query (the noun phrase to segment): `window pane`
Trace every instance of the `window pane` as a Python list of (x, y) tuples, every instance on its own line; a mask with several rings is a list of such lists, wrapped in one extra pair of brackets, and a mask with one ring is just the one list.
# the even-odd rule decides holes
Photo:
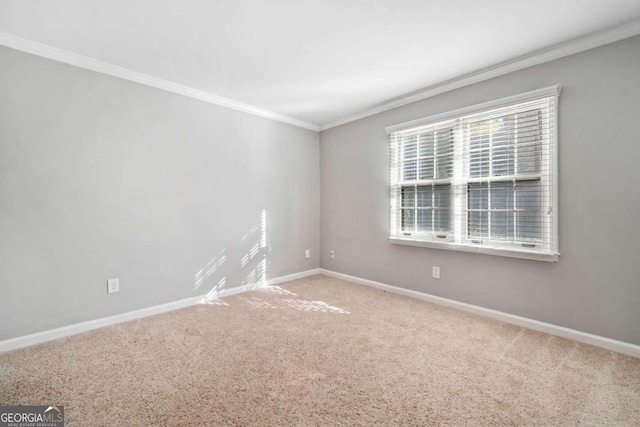
[(500, 148), (496, 148), (493, 153), (492, 166), (492, 176), (504, 176), (513, 175), (515, 170), (514, 153), (513, 146), (505, 146)]
[(415, 187), (411, 186), (412, 187), (403, 187), (401, 191), (401, 206), (404, 207), (414, 207), (415, 205), (415, 198), (416, 194)]
[(512, 182), (496, 182), (491, 184), (490, 193), (491, 207), (492, 211), (490, 215), (491, 231), (491, 238), (501, 240), (513, 240), (513, 220), (514, 188)]
[(417, 217), (416, 226), (416, 230), (419, 232), (427, 232), (432, 231), (432, 215), (433, 211), (430, 209), (418, 209), (416, 213)]
[(474, 183), (468, 185), (468, 209), (488, 209), (488, 185), (485, 183)]
[(484, 177), (488, 177), (490, 170), (490, 150), (486, 150), (476, 151), (470, 153), (469, 175), (473, 178)]
[(541, 195), (541, 184), (540, 180), (529, 180), (527, 181), (517, 181), (515, 191), (515, 199), (517, 212), (516, 213), (516, 239), (522, 241), (541, 241), (542, 233), (541, 227), (542, 225), (542, 216), (543, 211)]
[(450, 178), (453, 174), (453, 164), (452, 166), (453, 159), (452, 155), (447, 155), (445, 156), (438, 156), (436, 159), (437, 168), (436, 173), (436, 179)]
[(479, 177), (488, 176), (489, 172), (490, 152), (490, 121), (484, 120), (469, 124), (469, 142), (470, 156), (469, 173), (471, 177)]
[(434, 231), (439, 232), (450, 232), (450, 209), (436, 209), (434, 212)]
[(472, 211), (468, 213), (468, 233), (470, 238), (480, 237), (480, 238), (488, 236), (488, 211)]
[(419, 157), (425, 157), (434, 155), (434, 132), (427, 132), (429, 133), (419, 134)]
[(442, 179), (443, 178), (448, 178), (452, 176), (453, 146), (453, 140), (452, 129), (448, 128), (436, 132), (436, 151), (437, 155), (436, 160), (436, 178)]
[(448, 208), (451, 204), (451, 192), (450, 190), (451, 186), (447, 184), (448, 185), (438, 185), (434, 186), (434, 207), (446, 207)]
[(541, 241), (542, 232), (541, 227), (541, 212), (523, 211), (520, 212), (516, 212), (516, 218), (517, 240), (522, 241)]
[(485, 176), (489, 176), (489, 163), (491, 159), (491, 124), (490, 120), (483, 120), (469, 124), (469, 176), (472, 178), (477, 178)]
[(517, 146), (517, 158), (518, 168), (517, 172), (521, 174), (539, 172), (541, 167), (542, 143), (542, 127), (541, 110), (533, 110), (517, 114), (516, 118), (518, 131)]
[(413, 159), (417, 157), (417, 136), (413, 135), (413, 136), (404, 137), (402, 142), (403, 156), (403, 160)]
[(521, 141), (518, 145), (517, 166), (518, 164), (517, 171), (519, 174), (536, 173), (541, 171), (541, 148), (539, 144), (524, 145)]
[(419, 179), (434, 179), (434, 160), (433, 156), (428, 158), (423, 158), (419, 160)]
[(515, 115), (502, 116), (491, 121), (491, 127), (492, 133), (491, 137), (492, 143), (492, 176), (499, 176), (512, 175), (514, 172), (514, 157), (513, 130)]
[(415, 180), (417, 177), (417, 160), (412, 160), (410, 161), (405, 161), (403, 167), (403, 180)]
[(475, 122), (469, 124), (469, 142), (471, 150), (486, 149), (490, 148), (490, 128), (491, 128), (489, 120), (484, 120)]
[(436, 146), (438, 155), (443, 155), (452, 153), (453, 149), (453, 140), (452, 129), (451, 128), (440, 130), (436, 132), (436, 142), (437, 140)]
[(420, 158), (418, 161), (419, 174), (418, 179), (433, 179), (434, 175), (434, 161), (433, 157), (434, 153), (434, 132), (429, 132), (418, 135), (418, 154)]
[(509, 182), (495, 182), (491, 184), (491, 209), (506, 209), (513, 210), (513, 194), (514, 192), (513, 183)]
[(541, 211), (541, 185), (540, 180), (529, 180), (527, 181), (520, 181), (516, 182), (515, 190), (516, 208), (520, 209)]
[(434, 212), (434, 231), (439, 232), (446, 232), (450, 231), (450, 212), (449, 208), (451, 205), (451, 185), (438, 185), (434, 186), (434, 206), (436, 209)]
[(426, 186), (417, 186), (417, 207), (423, 208), (432, 206), (432, 185)]
[(498, 240), (513, 240), (513, 211), (492, 211), (490, 215), (491, 215), (491, 238)]
[(406, 137), (403, 141), (402, 149), (403, 169), (402, 180), (415, 180), (417, 177), (417, 136), (412, 136), (410, 137)]
[(403, 233), (411, 233), (414, 231), (415, 215), (415, 209), (401, 209), (401, 225)]

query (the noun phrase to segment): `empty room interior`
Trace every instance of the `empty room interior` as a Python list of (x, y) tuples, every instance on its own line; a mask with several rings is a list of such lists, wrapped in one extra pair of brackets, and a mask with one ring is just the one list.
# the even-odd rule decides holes
[(640, 140), (635, 128), (640, 118), (640, 4), (639, 0), (437, 1), (433, 0), (303, 1), (0, 0), (0, 426), (336, 426), (479, 426), (520, 425), (640, 426)]

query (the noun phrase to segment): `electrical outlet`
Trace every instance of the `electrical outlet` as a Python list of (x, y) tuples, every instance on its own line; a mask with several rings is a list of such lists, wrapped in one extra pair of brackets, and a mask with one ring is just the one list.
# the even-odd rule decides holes
[(311, 250), (307, 249), (305, 251), (305, 258), (308, 259), (310, 258), (310, 251)]
[(107, 285), (108, 283), (108, 288), (107, 290), (109, 294), (112, 293), (119, 292), (119, 279), (117, 278), (113, 278), (115, 279), (109, 279)]
[(335, 251), (331, 250), (330, 253), (330, 257), (333, 259), (335, 259)]
[(436, 266), (433, 266), (432, 269), (432, 274), (433, 278), (438, 279), (440, 279), (440, 267)]

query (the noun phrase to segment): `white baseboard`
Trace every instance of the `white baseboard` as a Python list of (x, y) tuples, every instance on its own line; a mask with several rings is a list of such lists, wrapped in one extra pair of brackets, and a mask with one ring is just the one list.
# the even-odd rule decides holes
[(307, 277), (312, 275), (321, 274), (321, 268), (312, 269), (297, 273), (295, 273), (267, 280), (267, 286), (271, 286), (282, 283), (302, 278)]
[[(317, 274), (323, 274), (356, 283), (368, 286), (468, 312), (534, 330), (600, 347), (635, 357), (640, 357), (640, 346), (595, 335), (490, 309), (377, 282), (320, 268), (318, 268), (266, 280), (265, 286), (271, 286), (293, 280)], [(201, 295), (121, 314), (80, 323), (11, 339), (0, 341), (0, 353), (33, 345), (120, 323), (187, 307), (199, 303), (205, 298)], [(256, 289), (254, 285), (229, 288), (220, 292), (215, 298), (222, 298)]]
[(640, 357), (640, 346), (633, 344), (615, 340), (531, 319), (448, 299), (424, 293), (406, 289), (324, 269), (320, 269), (320, 273), (352, 282), (425, 301), (471, 313), (534, 330), (592, 345), (635, 357)]
[[(127, 321), (138, 319), (183, 308), (200, 303), (205, 299), (204, 294), (180, 300), (120, 314), (79, 323), (6, 340), (0, 342), (0, 353), (25, 347), (77, 334)], [(314, 275), (320, 273), (320, 269), (313, 269), (267, 280), (265, 284), (260, 286), (252, 285), (236, 287), (220, 291), (214, 299), (217, 299), (260, 288)]]

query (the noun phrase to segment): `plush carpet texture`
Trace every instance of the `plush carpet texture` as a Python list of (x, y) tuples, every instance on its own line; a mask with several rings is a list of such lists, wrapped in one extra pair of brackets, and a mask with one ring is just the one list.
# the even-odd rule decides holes
[(319, 275), (140, 320), (129, 322), (0, 355), (0, 404), (65, 405), (66, 426), (174, 426), (223, 425), (272, 426), (397, 425), (418, 426), (441, 425), (640, 425), (640, 360), (617, 353), (321, 275)]

